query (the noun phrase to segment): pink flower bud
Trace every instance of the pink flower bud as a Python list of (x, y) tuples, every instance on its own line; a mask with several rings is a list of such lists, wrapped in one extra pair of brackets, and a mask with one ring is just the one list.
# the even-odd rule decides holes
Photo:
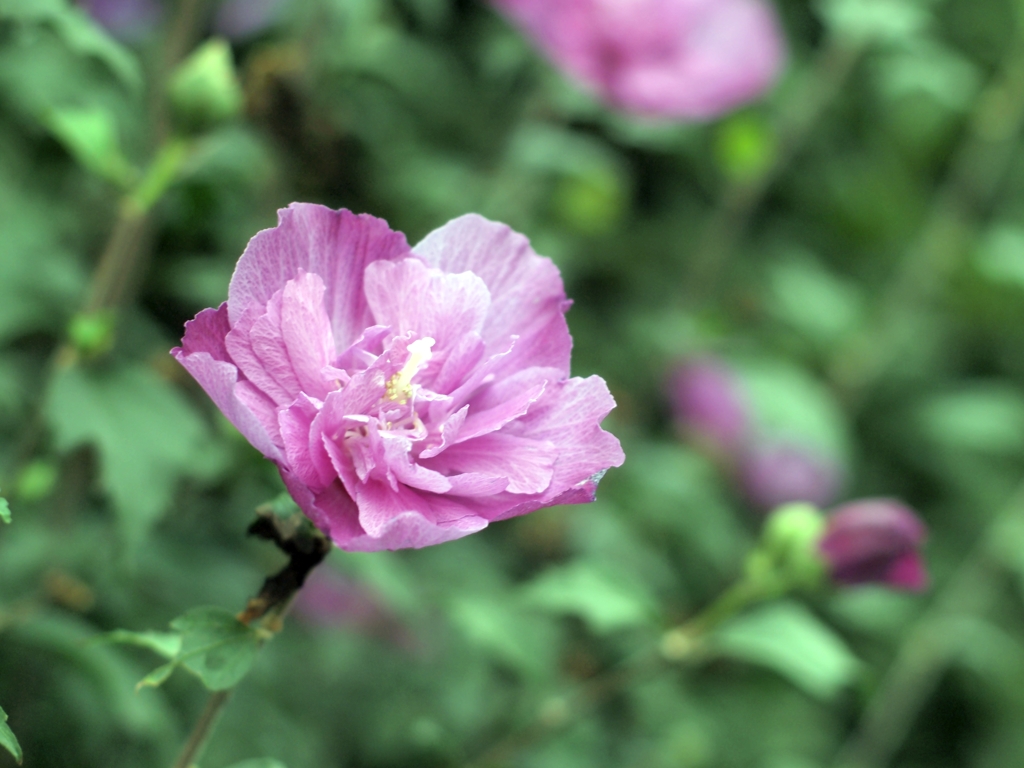
[(684, 430), (728, 455), (740, 451), (748, 429), (748, 412), (735, 375), (719, 359), (705, 358), (686, 362), (673, 372), (669, 386), (669, 395), (676, 423)]
[(819, 548), (834, 581), (841, 584), (881, 583), (894, 588), (915, 591), (923, 590), (928, 585), (928, 577), (919, 549), (926, 537), (926, 526), (911, 509), (893, 499), (863, 499), (840, 506), (831, 514)]
[(791, 443), (772, 443), (755, 447), (742, 461), (740, 469), (740, 478), (745, 495), (752, 506), (763, 511), (768, 511), (783, 504), (800, 501), (823, 507), (835, 501), (841, 486), (841, 469), (835, 461), (804, 446)]
[(765, 0), (493, 0), (494, 5), (529, 36), (557, 66), (612, 105), (638, 114), (685, 119), (707, 119), (760, 96), (775, 80), (784, 60), (784, 44), (774, 12)]

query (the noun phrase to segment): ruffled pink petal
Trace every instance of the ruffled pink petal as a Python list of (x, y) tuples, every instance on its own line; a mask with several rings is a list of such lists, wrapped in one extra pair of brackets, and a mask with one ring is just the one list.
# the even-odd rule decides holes
[(228, 327), (226, 303), (217, 310), (208, 309), (199, 313), (196, 318), (186, 324), (186, 331), (181, 346), (172, 350), (172, 355), (188, 370), (230, 422), (245, 436), (254, 447), (270, 459), (277, 460), (281, 458), (281, 451), (272, 438), (272, 433), (251, 408), (236, 397), (236, 386), (238, 382), (238, 369), (230, 362), (224, 343)]
[(367, 267), (364, 280), (367, 300), (372, 314), (378, 324), (391, 327), (396, 334), (415, 332), (420, 337), (430, 337), (435, 339), (437, 350), (454, 347), (468, 334), (480, 333), (490, 304), (490, 295), (484, 282), (473, 273), (447, 274), (430, 268), (420, 260), (411, 258), (395, 262), (374, 262)]
[(260, 232), (251, 239), (236, 268), (229, 287), (229, 318), (234, 325), (250, 306), (264, 307), (274, 294), (303, 271), (319, 275), (325, 286), (324, 306), (330, 320), (335, 341), (341, 349), (349, 346), (363, 330), (373, 324), (363, 289), (363, 277), (367, 264), (379, 260), (396, 260), (409, 255), (409, 247), (403, 234), (391, 230), (383, 220), (365, 214), (357, 215), (345, 210), (335, 211), (321, 205), (294, 203), (278, 212), (279, 222), (277, 227)]
[(568, 305), (560, 275), (552, 261), (535, 254), (526, 237), (501, 224), (492, 222), (476, 214), (469, 214), (453, 220), (431, 233), (414, 248), (413, 252), (431, 265), (453, 274), (469, 271), (482, 278), (491, 295), (491, 305), (481, 333), (490, 354), (505, 348), (514, 337), (518, 337), (512, 350), (503, 363), (502, 370), (513, 371), (532, 366), (555, 367), (568, 376), (571, 341), (564, 315)]
[(508, 425), (505, 430), (537, 440), (549, 441), (556, 446), (557, 459), (551, 484), (545, 494), (546, 499), (553, 499), (571, 489), (582, 487), (593, 477), (612, 467), (621, 465), (625, 458), (618, 439), (600, 427), (600, 423), (616, 404), (601, 377), (593, 376), (585, 379), (576, 377), (552, 385), (541, 400), (534, 404), (526, 415)]
[(471, 410), (455, 441), (462, 442), (496, 431), (527, 413), (530, 407), (541, 398), (547, 385), (545, 380), (513, 394), (503, 401), (496, 404), (492, 408)]
[(315, 493), (298, 478), (286, 469), (281, 468), (280, 473), (287, 489), (297, 504), (315, 525), (338, 546), (343, 549), (347, 549), (346, 544), (365, 535), (358, 521), (358, 508), (338, 479), (322, 491)]
[(430, 441), (429, 445), (420, 452), (419, 458), (428, 459), (437, 455), (456, 441), (467, 418), (469, 409), (468, 404), (450, 415), (442, 421), (438, 435)]
[(355, 551), (422, 547), (457, 539), (486, 527), (488, 521), (476, 515), (455, 498), (417, 493), (403, 486), (396, 492), (379, 480), (357, 485), (356, 499), (360, 512), (360, 522), (367, 536), (348, 545)]
[(493, 432), (451, 446), (434, 458), (423, 461), (425, 465), (450, 477), (460, 473), (473, 473), (508, 479), (507, 491), (511, 493), (528, 494), (540, 493), (548, 489), (551, 484), (558, 455), (556, 446), (553, 442), (522, 437), (501, 432)]
[(324, 376), (325, 369), (335, 354), (333, 337), (329, 320), (323, 307), (324, 284), (318, 275), (303, 273), (297, 278), (286, 283), (283, 289), (275, 293), (267, 304), (266, 312), (254, 322), (249, 333), (249, 341), (261, 367), (275, 382), (274, 393), (285, 392), (280, 404), (291, 402), (302, 393), (319, 398), (325, 397), (328, 390)]
[(329, 462), (325, 472), (321, 462), (317, 462), (316, 445), (311, 443), (314, 422), (319, 414), (319, 410), (314, 402), (304, 395), (298, 398), (289, 408), (281, 409), (278, 415), (280, 433), (284, 448), (286, 463), (290, 471), (302, 482), (308, 486), (322, 489), (331, 484), (335, 477)]

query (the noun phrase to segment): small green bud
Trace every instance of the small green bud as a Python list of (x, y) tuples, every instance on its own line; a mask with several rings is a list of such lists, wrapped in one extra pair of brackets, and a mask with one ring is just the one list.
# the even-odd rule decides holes
[(626, 194), (622, 181), (615, 173), (599, 169), (584, 175), (570, 175), (562, 178), (556, 187), (552, 201), (553, 208), (560, 219), (577, 231), (585, 235), (604, 234), (614, 229), (624, 214), (627, 205)]
[(822, 582), (826, 573), (825, 563), (819, 551), (819, 543), (824, 533), (826, 522), (820, 510), (808, 503), (791, 503), (779, 507), (770, 514), (763, 529), (761, 541), (748, 558), (747, 575), (751, 580), (762, 583), (773, 591), (782, 592), (799, 587), (813, 587)]
[(724, 122), (718, 129), (715, 138), (715, 156), (719, 166), (724, 174), (730, 181), (743, 184), (753, 182), (767, 172), (777, 156), (776, 138), (771, 127), (765, 119), (759, 115), (748, 113), (735, 116)]
[(16, 483), (16, 494), (19, 501), (32, 502), (46, 498), (53, 490), (58, 479), (58, 469), (52, 462), (44, 460), (35, 460), (26, 465), (18, 475)]
[(78, 313), (70, 321), (67, 332), (69, 341), (76, 351), (83, 357), (93, 357), (106, 353), (112, 348), (114, 343), (116, 318), (114, 313), (108, 309), (99, 311)]
[(213, 38), (200, 45), (172, 74), (169, 85), (169, 96), (177, 118), (185, 129), (199, 131), (232, 118), (240, 112), (244, 102), (244, 97), (235, 69), (229, 44), (223, 38)]

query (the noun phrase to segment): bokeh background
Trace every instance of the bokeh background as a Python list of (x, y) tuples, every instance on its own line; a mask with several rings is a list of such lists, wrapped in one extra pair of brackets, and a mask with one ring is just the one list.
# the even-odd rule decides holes
[[(525, 36), (485, 3), (467, 0), (251, 0), (247, 2), (0, 0), (0, 482), (14, 519), (0, 528), (0, 701), (32, 767), (169, 766), (207, 697), (198, 679), (179, 671), (160, 688), (135, 691), (135, 683), (163, 660), (144, 649), (107, 642), (112, 629), (165, 630), (172, 618), (199, 604), (239, 610), (284, 558), (269, 544), (244, 537), (256, 507), (283, 490), (274, 468), (238, 435), (169, 355), (187, 318), (220, 302), (245, 241), (294, 199), (380, 215), (412, 241), (468, 210), (511, 224), (559, 265), (573, 300), (574, 374), (604, 376), (619, 404), (604, 425), (621, 438), (628, 461), (606, 475), (594, 505), (546, 509), (429, 550), (331, 555), (232, 699), (200, 765), (217, 768), (260, 757), (262, 768), (513, 766), (525, 768), (932, 768), (1024, 766), (1024, 426), (1024, 6), (1017, 0), (778, 0), (788, 59), (777, 85), (755, 102), (699, 125), (631, 116), (604, 105), (545, 61)], [(928, 523), (929, 590), (915, 595), (874, 586), (823, 589), (770, 606), (727, 626), (705, 653), (687, 663), (632, 667), (627, 660), (657, 648), (664, 632), (708, 604), (735, 580), (773, 502), (807, 497), (825, 506), (869, 495), (902, 498)], [(143, 214), (121, 189), (181, 132), (164, 94), (172, 65), (213, 34), (228, 36), (245, 100), (238, 116), (193, 126), (172, 184)], [(672, 396), (684, 361), (706, 363), (736, 380), (708, 397), (732, 397), (747, 425), (745, 445), (731, 452), (682, 422)]]

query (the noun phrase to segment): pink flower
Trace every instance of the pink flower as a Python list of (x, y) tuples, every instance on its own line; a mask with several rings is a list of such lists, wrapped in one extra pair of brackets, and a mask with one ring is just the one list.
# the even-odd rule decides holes
[(616, 107), (641, 114), (687, 119), (711, 118), (759, 96), (775, 81), (784, 60), (784, 44), (774, 12), (764, 0), (493, 0), (494, 5), (527, 33), (555, 64)]
[(598, 426), (615, 404), (602, 378), (568, 378), (571, 341), (564, 315), (569, 306), (557, 267), (534, 252), (524, 236), (473, 214), (451, 221), (410, 250), (405, 238), (374, 217), (299, 202), (279, 212), (279, 226), (256, 234), (243, 253), (231, 281), (226, 304), (204, 311), (187, 324), (182, 346), (172, 351), (242, 434), (276, 465), (298, 506), (342, 549), (357, 551), (421, 547), (459, 538), (500, 520), (552, 505), (592, 501), (602, 472), (625, 460), (617, 439)]
[(713, 357), (689, 359), (672, 372), (668, 388), (668, 393), (676, 423), (687, 433), (691, 433), (700, 440), (727, 455), (735, 455), (741, 451), (748, 436), (750, 417), (738, 376), (722, 361)]

